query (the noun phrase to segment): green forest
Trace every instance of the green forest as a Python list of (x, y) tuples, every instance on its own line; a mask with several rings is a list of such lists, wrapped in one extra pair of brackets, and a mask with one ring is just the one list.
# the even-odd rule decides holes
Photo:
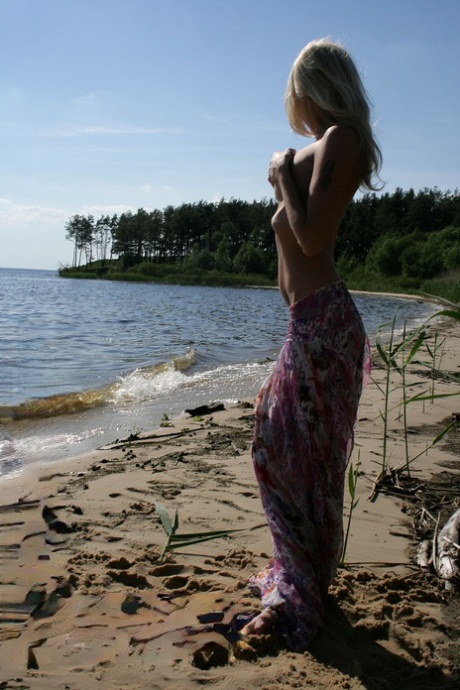
[[(235, 199), (223, 200), (216, 203), (202, 201), (167, 207), (162, 210), (127, 212), (119, 215), (99, 217), (75, 215), (65, 225), (66, 237), (74, 246), (72, 265), (60, 268), (59, 272), (62, 277), (96, 278), (190, 284), (221, 285), (275, 285), (277, 268), (276, 248), (270, 220), (276, 208), (276, 201), (266, 199), (250, 202)], [(460, 302), (460, 192), (442, 192), (436, 188), (417, 191), (397, 189), (393, 194), (365, 194), (351, 203), (342, 221), (336, 245), (336, 259), (339, 271), (350, 288), (380, 291), (424, 292)]]

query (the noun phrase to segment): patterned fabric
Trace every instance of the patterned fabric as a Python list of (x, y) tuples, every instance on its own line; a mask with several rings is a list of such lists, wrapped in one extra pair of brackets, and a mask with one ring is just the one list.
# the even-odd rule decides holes
[(341, 554), (343, 539), (342, 521), (345, 472), (353, 445), (353, 434), (363, 382), (370, 371), (369, 347), (360, 316), (344, 283), (340, 281), (322, 288), (291, 305), (288, 333), (273, 372), (264, 383), (257, 397), (255, 416), (255, 431), (252, 449), (255, 472), (273, 544), (273, 558), (264, 570), (252, 577), (249, 583), (252, 590), (261, 595), (263, 606), (280, 607), (279, 626), (291, 650), (304, 650), (321, 624), (328, 587), (335, 574)]

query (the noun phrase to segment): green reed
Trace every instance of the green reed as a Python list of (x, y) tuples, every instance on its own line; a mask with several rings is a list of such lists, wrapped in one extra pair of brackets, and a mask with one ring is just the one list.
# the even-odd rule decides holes
[(227, 536), (233, 533), (244, 531), (241, 529), (220, 530), (191, 533), (178, 533), (179, 521), (177, 506), (172, 521), (165, 507), (160, 503), (156, 501), (155, 507), (160, 519), (163, 528), (167, 535), (167, 539), (162, 551), (160, 558), (162, 560), (167, 552), (195, 544)]
[[(398, 367), (395, 358), (396, 353), (394, 349), (394, 334), (396, 318), (396, 312), (391, 323), (382, 324), (378, 329), (376, 339), (376, 347), (385, 367), (385, 377), (383, 390), (377, 383), (378, 388), (383, 392), (384, 397), (384, 410), (379, 412), (383, 422), (383, 445), (381, 474), (382, 478), (386, 474), (387, 466), (388, 430), (389, 408), (391, 385), (391, 374), (393, 369)], [(389, 325), (391, 325), (390, 338), (385, 347), (382, 337), (383, 329)]]
[[(430, 348), (428, 343), (426, 343), (426, 347), (429, 354), (432, 360), (432, 367), (431, 386), (430, 391), (432, 396), (431, 405), (434, 401), (435, 389), (436, 374), (441, 370), (441, 365), (443, 357), (445, 353), (444, 347), (446, 340), (445, 336), (441, 341), (439, 333), (436, 329), (434, 337), (434, 345), (432, 349)], [(439, 350), (440, 351), (439, 358), (438, 355)]]
[[(391, 322), (381, 325), (377, 331), (376, 346), (385, 368), (385, 375), (383, 387), (373, 378), (375, 384), (382, 393), (384, 400), (384, 409), (378, 413), (383, 422), (383, 446), (381, 472), (375, 483), (370, 499), (376, 496), (380, 484), (384, 482), (387, 476), (397, 474), (404, 470), (410, 478), (410, 468), (413, 462), (426, 453), (454, 430), (460, 428), (460, 419), (458, 415), (442, 429), (425, 449), (410, 457), (407, 410), (410, 404), (460, 395), (460, 390), (450, 393), (436, 393), (434, 383), (440, 374), (446, 379), (460, 385), (460, 376), (440, 370), (445, 351), (446, 338), (441, 339), (439, 333), (435, 330), (433, 346), (427, 343), (428, 338), (427, 323), (432, 317), (443, 316), (460, 320), (460, 306), (448, 302), (448, 308), (436, 313), (421, 326), (412, 332), (408, 332), (406, 321), (404, 325), (401, 340), (396, 343), (395, 332), (396, 313)], [(405, 461), (389, 472), (388, 464), (389, 418), (390, 412), (396, 408), (400, 409), (399, 418), (403, 420), (404, 449)], [(346, 532), (339, 565), (344, 566), (353, 513), (360, 501), (356, 497), (356, 490), (360, 467), (360, 455), (355, 468), (351, 463), (348, 474), (348, 489), (350, 496), (350, 505), (348, 515)], [(409, 394), (410, 389), (416, 386), (426, 386), (425, 381), (408, 383), (407, 375), (409, 368), (414, 365), (428, 367), (431, 371), (431, 384), (428, 389), (414, 395)], [(402, 389), (402, 398), (397, 405), (390, 406), (390, 394)], [(423, 346), (429, 355), (429, 361), (419, 359)], [(396, 386), (393, 381), (396, 372), (401, 378), (400, 386)], [(388, 340), (383, 338), (384, 328), (391, 327)]]
[(407, 404), (408, 400), (407, 370), (411, 364), (418, 363), (415, 359), (427, 337), (426, 330), (423, 326), (407, 336), (407, 323), (405, 320), (403, 330), (403, 335), (399, 351), (400, 357), (400, 363), (397, 370), (401, 377), (402, 381), (401, 385), (402, 393), (402, 399), (400, 403), (400, 409), (402, 409), (403, 423), (403, 431), (405, 455), (405, 459), (407, 475), (410, 477), (410, 460), (408, 434)]
[[(414, 359), (426, 337), (426, 333), (424, 327), (413, 332), (407, 333), (407, 323), (404, 323), (402, 338), (398, 343), (395, 337), (396, 311), (392, 321), (381, 325), (377, 331), (376, 342), (376, 347), (385, 368), (385, 378), (383, 388), (374, 380), (379, 389), (383, 393), (384, 401), (384, 410), (379, 412), (383, 422), (383, 445), (380, 478), (383, 479), (388, 472), (388, 446), (389, 434), (388, 429), (390, 413), (394, 408), (390, 406), (391, 394), (400, 387), (394, 386), (392, 374), (396, 372), (401, 376), (402, 381), (403, 399), (396, 407), (403, 407), (404, 436), (407, 442), (407, 429), (406, 396), (407, 386), (406, 373), (409, 366), (413, 363)], [(384, 331), (390, 325), (390, 331), (388, 341), (383, 336)], [(406, 455), (408, 458), (408, 449), (406, 445)]]
[[(383, 445), (381, 470), (377, 483), (383, 480), (388, 473), (388, 446), (389, 436), (388, 429), (390, 412), (395, 408), (390, 405), (390, 394), (401, 388), (403, 397), (396, 406), (400, 408), (403, 421), (403, 430), (405, 453), (405, 461), (397, 468), (397, 472), (404, 468), (410, 477), (410, 465), (459, 425), (457, 419), (450, 423), (441, 431), (427, 448), (411, 458), (409, 450), (407, 408), (410, 403), (428, 401), (432, 404), (435, 399), (459, 395), (460, 391), (439, 394), (435, 393), (435, 382), (440, 376), (460, 384), (460, 377), (442, 371), (441, 365), (445, 352), (446, 337), (442, 338), (436, 329), (432, 346), (428, 343), (427, 322), (434, 318), (442, 316), (460, 320), (460, 306), (441, 299), (448, 308), (435, 313), (421, 326), (413, 332), (407, 332), (407, 325), (405, 321), (401, 340), (396, 343), (395, 332), (396, 312), (392, 321), (380, 326), (377, 333), (376, 346), (385, 368), (385, 378), (383, 387), (376, 383), (384, 398), (384, 410), (379, 412), (383, 422)], [(423, 381), (409, 386), (407, 382), (407, 372), (410, 366), (415, 364), (428, 368), (431, 373), (429, 389), (415, 395), (408, 396), (409, 388), (416, 385), (425, 386)], [(401, 385), (396, 387), (392, 381), (394, 372), (401, 376)], [(383, 339), (383, 331), (390, 325), (390, 335), (388, 340)], [(423, 346), (428, 355), (428, 360), (419, 358)]]
[(351, 461), (348, 473), (348, 488), (350, 496), (350, 504), (347, 521), (347, 526), (342, 551), (339, 566), (344, 566), (349, 536), (353, 513), (359, 502), (359, 498), (356, 498), (356, 490), (360, 467), (361, 465), (360, 454), (359, 452), (356, 467), (354, 467)]
[[(460, 428), (460, 419), (454, 418), (445, 428), (441, 430), (427, 447), (421, 451), (404, 463), (394, 468), (394, 472), (398, 472), (405, 467), (406, 467), (425, 454), (438, 443), (447, 435), (452, 431), (456, 429)], [(453, 395), (457, 395), (460, 393), (455, 393)], [(445, 396), (438, 396), (441, 397), (447, 397)]]

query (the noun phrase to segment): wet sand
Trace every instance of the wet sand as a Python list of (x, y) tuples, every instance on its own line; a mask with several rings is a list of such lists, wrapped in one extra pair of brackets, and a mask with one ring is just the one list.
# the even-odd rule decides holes
[[(156, 431), (70, 460), (37, 469), (3, 483), (0, 512), (0, 688), (18, 689), (184, 689), (211, 687), (219, 690), (317, 688), (400, 690), (458, 688), (460, 680), (460, 604), (455, 586), (450, 592), (432, 571), (415, 566), (414, 551), (423, 533), (434, 529), (424, 510), (443, 520), (460, 505), (460, 432), (455, 430), (426, 453), (422, 452), (460, 409), (460, 397), (451, 397), (409, 404), (408, 437), (410, 457), (423, 453), (411, 466), (411, 478), (394, 472), (373, 492), (382, 465), (384, 368), (375, 353), (373, 375), (362, 397), (352, 463), (362, 462), (356, 493), (360, 499), (353, 516), (345, 562), (332, 586), (325, 624), (307, 653), (290, 653), (274, 635), (251, 647), (234, 648), (234, 619), (258, 610), (258, 602), (245, 586), (250, 575), (266, 563), (272, 550), (251, 465), (249, 449), (253, 423), (252, 399), (205, 415), (184, 414)], [(163, 553), (167, 539), (159, 503), (172, 519), (177, 508), (179, 534), (207, 531), (237, 530), (224, 536)], [(387, 445), (388, 466), (394, 469), (405, 462), (405, 434), (398, 404), (402, 390), (393, 390)], [(438, 329), (444, 339), (442, 369), (460, 374), (460, 327), (450, 323)], [(408, 374), (409, 389), (414, 395), (432, 385), (423, 366), (414, 366)], [(459, 386), (446, 377), (435, 380), (436, 394), (456, 392)], [(345, 523), (350, 499), (346, 490)]]

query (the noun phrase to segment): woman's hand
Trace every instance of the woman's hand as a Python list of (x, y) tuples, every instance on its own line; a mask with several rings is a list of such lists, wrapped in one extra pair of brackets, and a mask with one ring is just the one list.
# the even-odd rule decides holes
[(296, 152), (295, 149), (289, 148), (282, 152), (274, 152), (270, 161), (268, 172), (268, 180), (275, 189), (278, 185), (279, 179), (279, 175), (286, 171), (289, 167), (290, 164), (293, 159)]

